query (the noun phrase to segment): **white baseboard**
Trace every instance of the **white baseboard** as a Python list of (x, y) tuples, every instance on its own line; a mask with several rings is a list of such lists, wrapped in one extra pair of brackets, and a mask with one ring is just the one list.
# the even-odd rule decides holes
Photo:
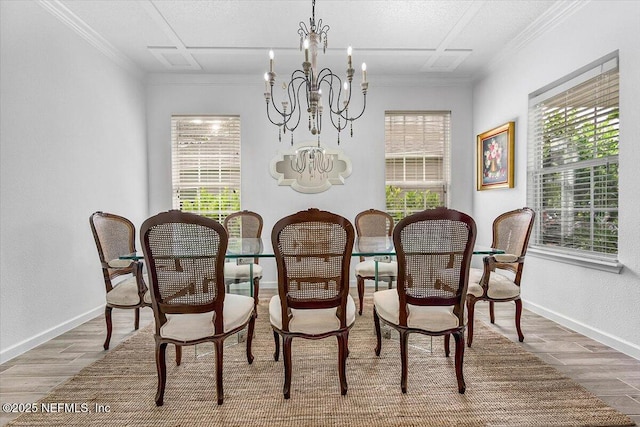
[(4, 363), (24, 353), (29, 350), (54, 338), (90, 320), (103, 313), (104, 309), (104, 305), (102, 305), (66, 321), (45, 331), (1, 351), (0, 352), (0, 364)]
[(636, 359), (640, 360), (640, 346), (634, 344), (602, 331), (550, 310), (533, 303), (527, 302), (523, 300), (523, 307), (530, 311), (542, 316), (599, 342)]

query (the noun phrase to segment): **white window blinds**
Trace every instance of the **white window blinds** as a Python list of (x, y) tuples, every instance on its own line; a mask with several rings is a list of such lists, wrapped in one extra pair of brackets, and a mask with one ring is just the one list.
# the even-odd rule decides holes
[(529, 205), (539, 213), (530, 244), (552, 252), (609, 261), (617, 260), (618, 244), (618, 166), (619, 110), (618, 58), (616, 52), (529, 96), (529, 112), (527, 197)]
[(385, 115), (385, 158), (386, 210), (396, 221), (410, 214), (429, 208), (447, 205), (447, 195), (449, 178), (450, 111), (417, 111), (413, 112), (387, 111)]
[(241, 179), (240, 156), (240, 118), (236, 116), (172, 116), (172, 170), (173, 208), (200, 214), (221, 221), (230, 213), (240, 210), (240, 189)]

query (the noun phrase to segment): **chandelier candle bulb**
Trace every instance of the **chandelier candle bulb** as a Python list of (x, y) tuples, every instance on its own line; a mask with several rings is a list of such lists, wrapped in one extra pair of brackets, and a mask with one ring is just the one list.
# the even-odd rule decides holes
[(352, 48), (350, 45), (347, 50), (348, 58), (348, 68), (351, 68), (352, 66)]
[(367, 81), (366, 64), (367, 63), (362, 63), (362, 69), (363, 83), (365, 83)]
[(270, 63), (270, 72), (273, 72), (274, 60), (274, 54), (273, 50), (271, 50), (269, 51)]

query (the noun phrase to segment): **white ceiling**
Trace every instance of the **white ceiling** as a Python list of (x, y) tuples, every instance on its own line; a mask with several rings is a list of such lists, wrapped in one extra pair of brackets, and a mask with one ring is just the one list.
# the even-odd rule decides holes
[[(294, 68), (300, 68), (303, 56), (299, 49), (298, 27), (300, 21), (310, 22), (312, 0), (58, 0), (42, 0), (40, 4), (112, 58), (141, 73), (199, 73), (263, 75), (268, 67), (268, 50), (275, 50), (275, 71), (281, 76), (288, 75)], [(439, 78), (471, 79), (480, 75), (514, 51), (579, 6), (580, 1), (514, 0), (407, 1), (403, 0), (316, 0), (316, 19), (330, 26), (327, 53), (319, 57), (320, 66), (329, 66), (336, 72), (342, 67), (346, 68), (346, 48), (353, 45), (354, 68), (359, 69), (359, 62), (366, 62), (370, 79), (376, 75), (415, 76)]]

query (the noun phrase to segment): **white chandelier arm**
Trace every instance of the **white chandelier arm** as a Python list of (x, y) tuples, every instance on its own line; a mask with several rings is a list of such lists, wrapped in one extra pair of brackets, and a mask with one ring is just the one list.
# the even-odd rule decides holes
[[(273, 107), (279, 115), (284, 116), (290, 116), (296, 108), (298, 99), (295, 92), (295, 85), (296, 81), (300, 80), (298, 87), (298, 92), (300, 86), (305, 83), (306, 79), (303, 72), (301, 70), (297, 70), (292, 73), (291, 77), (291, 81), (287, 85), (287, 93), (291, 107), (290, 113), (286, 113), (283, 108), (282, 112), (276, 104), (275, 97), (274, 98), (273, 88), (275, 84), (275, 80), (270, 81), (270, 94), (269, 98), (267, 102), (270, 100)], [(296, 76), (296, 74), (300, 74), (301, 73), (303, 74)]]
[(363, 106), (361, 112), (356, 116), (354, 116), (347, 118), (341, 115), (341, 117), (342, 117), (351, 122), (352, 122), (360, 118), (363, 114), (366, 108), (366, 91), (363, 95)]
[[(350, 100), (351, 95), (351, 91), (349, 91), (349, 98), (346, 100), (348, 101), (343, 108), (340, 108), (340, 99), (342, 92), (342, 81), (340, 77), (332, 72), (327, 68), (321, 70), (318, 85), (319, 88), (322, 83), (329, 87), (329, 106), (332, 114), (341, 115), (348, 108)], [(336, 89), (334, 89), (334, 78), (339, 84), (339, 88), (336, 103), (335, 101), (336, 108), (334, 109), (333, 103), (335, 95)], [(350, 81), (348, 86), (351, 86)], [(326, 73), (322, 73), (326, 71)]]
[[(353, 116), (349, 117), (348, 113), (348, 109), (350, 105), (352, 92), (351, 87), (352, 86), (350, 81), (348, 81), (349, 89), (349, 95), (343, 108), (340, 108), (340, 98), (342, 87), (341, 85), (338, 91), (337, 99), (335, 103), (336, 107), (334, 110), (334, 98), (336, 90), (333, 81), (334, 79), (341, 83), (342, 83), (341, 78), (333, 73), (327, 67), (321, 71), (318, 86), (325, 82), (325, 86), (329, 86), (329, 97), (330, 117), (333, 127), (339, 132), (345, 129), (348, 123), (356, 120), (362, 116), (366, 108), (366, 91), (368, 84), (365, 84), (363, 88), (363, 105), (362, 109), (357, 116)], [(343, 126), (340, 122), (336, 123), (334, 115), (339, 117), (345, 121)]]
[[(321, 70), (318, 85), (319, 87), (321, 82), (325, 82), (330, 88), (330, 107), (331, 113), (338, 115), (345, 120), (354, 121), (363, 115), (366, 107), (366, 94), (368, 87), (368, 83), (362, 83), (363, 101), (363, 107), (361, 112), (356, 116), (349, 117), (345, 114), (350, 106), (352, 92), (352, 83), (348, 79), (349, 91), (349, 96), (346, 105), (342, 108), (340, 108), (340, 95), (342, 88), (338, 93), (338, 99), (336, 103), (337, 107), (335, 110), (332, 104), (333, 99), (332, 94), (335, 90), (332, 83), (333, 79), (337, 79), (341, 83), (340, 77), (327, 68), (326, 69)], [(326, 73), (322, 73), (326, 71)]]
[[(273, 84), (271, 87), (270, 103), (267, 99), (267, 116), (271, 123), (277, 126), (285, 126), (283, 128), (292, 132), (296, 129), (300, 122), (301, 116), (301, 110), (298, 106), (299, 93), (300, 89), (305, 83), (305, 78), (301, 76), (293, 77), (295, 73), (301, 71), (298, 70), (292, 74), (292, 81), (287, 86), (287, 92), (291, 109), (288, 113), (284, 110), (280, 110), (275, 103), (273, 95)], [(278, 115), (282, 118), (282, 122), (276, 122), (271, 117), (269, 108), (269, 104), (271, 104)], [(294, 126), (289, 126), (288, 124), (292, 119), (292, 118), (297, 115), (297, 119)], [(297, 88), (297, 94), (295, 84), (295, 83), (299, 80)]]

